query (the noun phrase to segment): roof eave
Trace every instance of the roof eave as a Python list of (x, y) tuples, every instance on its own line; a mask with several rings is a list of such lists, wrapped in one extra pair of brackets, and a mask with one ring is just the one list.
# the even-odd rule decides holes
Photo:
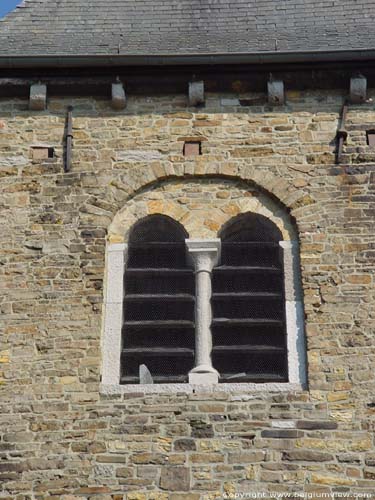
[(196, 65), (245, 64), (296, 63), (352, 62), (370, 60), (375, 60), (375, 49), (354, 49), (353, 50), (311, 51), (269, 52), (245, 53), (223, 53), (144, 55), (132, 55), (126, 54), (110, 55), (14, 55), (0, 56), (0, 68), (5, 69), (27, 68), (76, 67), (96, 67), (143, 66), (163, 66)]

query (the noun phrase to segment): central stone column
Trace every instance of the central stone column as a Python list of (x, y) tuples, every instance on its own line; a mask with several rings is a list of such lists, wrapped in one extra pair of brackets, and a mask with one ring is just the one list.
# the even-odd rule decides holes
[(218, 384), (219, 374), (213, 367), (211, 357), (212, 345), (211, 324), (212, 320), (211, 297), (212, 293), (211, 276), (213, 267), (219, 262), (221, 239), (204, 240), (186, 239), (186, 244), (188, 253), (188, 257), (194, 265), (196, 279), (195, 323), (195, 367), (189, 374), (189, 383), (196, 384)]

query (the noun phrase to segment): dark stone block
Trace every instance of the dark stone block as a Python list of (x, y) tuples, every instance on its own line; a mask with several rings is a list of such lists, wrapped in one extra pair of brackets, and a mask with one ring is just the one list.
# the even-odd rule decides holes
[(103, 229), (86, 229), (82, 231), (81, 232), (81, 237), (84, 238), (90, 239), (93, 238), (104, 238), (106, 235), (106, 231)]
[[(15, 472), (7, 472), (5, 473), (0, 473), (0, 484), (2, 484), (2, 482), (15, 480), (19, 479), (19, 473)], [(6, 498), (4, 499), (6, 500)]]
[(302, 461), (321, 462), (332, 461), (334, 458), (332, 454), (312, 451), (306, 450), (298, 450), (292, 451), (284, 452), (282, 456), (282, 460), (291, 461)]
[(214, 437), (213, 425), (209, 424), (205, 423), (206, 422), (192, 420), (190, 423), (192, 431), (191, 433), (192, 437), (199, 438), (209, 438)]
[(184, 438), (186, 439), (179, 439), (175, 441), (174, 446), (174, 450), (177, 451), (195, 451), (196, 449), (196, 445), (194, 440), (192, 439)]
[(302, 421), (297, 421), (296, 427), (298, 429), (313, 430), (324, 429), (328, 430), (337, 429), (338, 426), (336, 422), (330, 421), (309, 421), (306, 420)]
[(18, 463), (7, 462), (5, 463), (0, 463), (0, 473), (13, 472), (21, 472), (24, 470), (24, 466), (22, 464)]
[(375, 468), (371, 468), (373, 469), (365, 469), (364, 472), (364, 478), (367, 479), (371, 480), (375, 480)]
[(270, 429), (268, 430), (263, 430), (261, 433), (261, 437), (266, 438), (291, 439), (300, 437), (304, 434), (302, 432), (295, 430), (291, 430), (287, 429), (277, 430)]

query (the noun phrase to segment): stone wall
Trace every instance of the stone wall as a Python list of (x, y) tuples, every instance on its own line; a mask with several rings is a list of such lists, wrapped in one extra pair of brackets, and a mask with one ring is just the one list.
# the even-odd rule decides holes
[[(366, 144), (366, 130), (374, 127), (374, 105), (351, 106), (348, 113), (348, 136), (343, 165), (334, 166), (335, 136), (344, 95), (332, 92), (288, 93), (285, 107), (239, 106), (235, 96), (208, 95), (205, 109), (187, 109), (185, 96), (130, 98), (125, 112), (112, 112), (107, 101), (88, 99), (50, 99), (47, 112), (30, 112), (26, 100), (0, 101), (0, 175), (1, 179), (0, 284), (1, 288), (0, 407), (0, 499), (185, 500), (222, 499), (259, 492), (305, 492), (318, 499), (324, 493), (375, 494), (375, 407), (374, 272), (375, 264), (374, 207), (375, 153)], [(99, 392), (101, 357), (100, 346), (106, 240), (123, 238), (113, 225), (117, 214), (126, 211), (136, 220), (139, 205), (153, 213), (168, 203), (181, 209), (194, 227), (201, 203), (210, 199), (226, 216), (241, 210), (235, 196), (239, 191), (253, 203), (259, 198), (290, 212), (301, 242), (301, 270), (305, 304), (309, 390), (292, 393), (249, 393), (141, 394), (105, 395)], [(72, 172), (63, 173), (63, 139), (67, 104), (73, 104), (74, 147)], [(183, 141), (198, 138), (202, 141), (202, 156), (183, 157)], [(32, 146), (43, 144), (55, 148), (55, 159), (32, 160)], [(207, 212), (203, 226), (207, 232), (216, 233), (218, 223)], [(257, 96), (242, 95), (243, 104)]]

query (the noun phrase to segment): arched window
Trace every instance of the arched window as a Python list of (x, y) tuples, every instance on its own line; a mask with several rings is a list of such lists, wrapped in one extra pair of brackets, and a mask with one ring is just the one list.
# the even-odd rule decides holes
[(279, 243), (282, 239), (281, 232), (272, 221), (259, 214), (247, 213), (236, 217), (227, 223), (220, 233), (221, 243), (221, 258), (219, 264), (213, 271), (213, 284), (212, 307), (213, 312), (212, 331), (212, 359), (214, 368), (220, 373), (220, 382), (287, 382), (288, 378), (284, 280), (283, 249)]
[(108, 243), (106, 259), (107, 267), (104, 312), (102, 389), (110, 391), (120, 384), (132, 391), (132, 384), (143, 384), (146, 391), (155, 392), (159, 388), (156, 384), (190, 382), (190, 391), (197, 385), (229, 384), (228, 390), (239, 383), (251, 390), (288, 390), (302, 388), (306, 382), (304, 319), (299, 263), (299, 248), (297, 239), (284, 240), (281, 231), (269, 218), (255, 213), (245, 213), (234, 218), (224, 225), (216, 239), (189, 239), (188, 234), (180, 224), (165, 215), (151, 215), (137, 222), (131, 230), (127, 243)]
[(125, 269), (121, 366), (121, 383), (143, 383), (151, 378), (154, 383), (186, 382), (194, 363), (194, 276), (192, 267), (187, 263), (185, 241), (187, 234), (182, 226), (167, 216), (151, 215), (142, 220), (133, 227), (129, 237), (127, 265)]

